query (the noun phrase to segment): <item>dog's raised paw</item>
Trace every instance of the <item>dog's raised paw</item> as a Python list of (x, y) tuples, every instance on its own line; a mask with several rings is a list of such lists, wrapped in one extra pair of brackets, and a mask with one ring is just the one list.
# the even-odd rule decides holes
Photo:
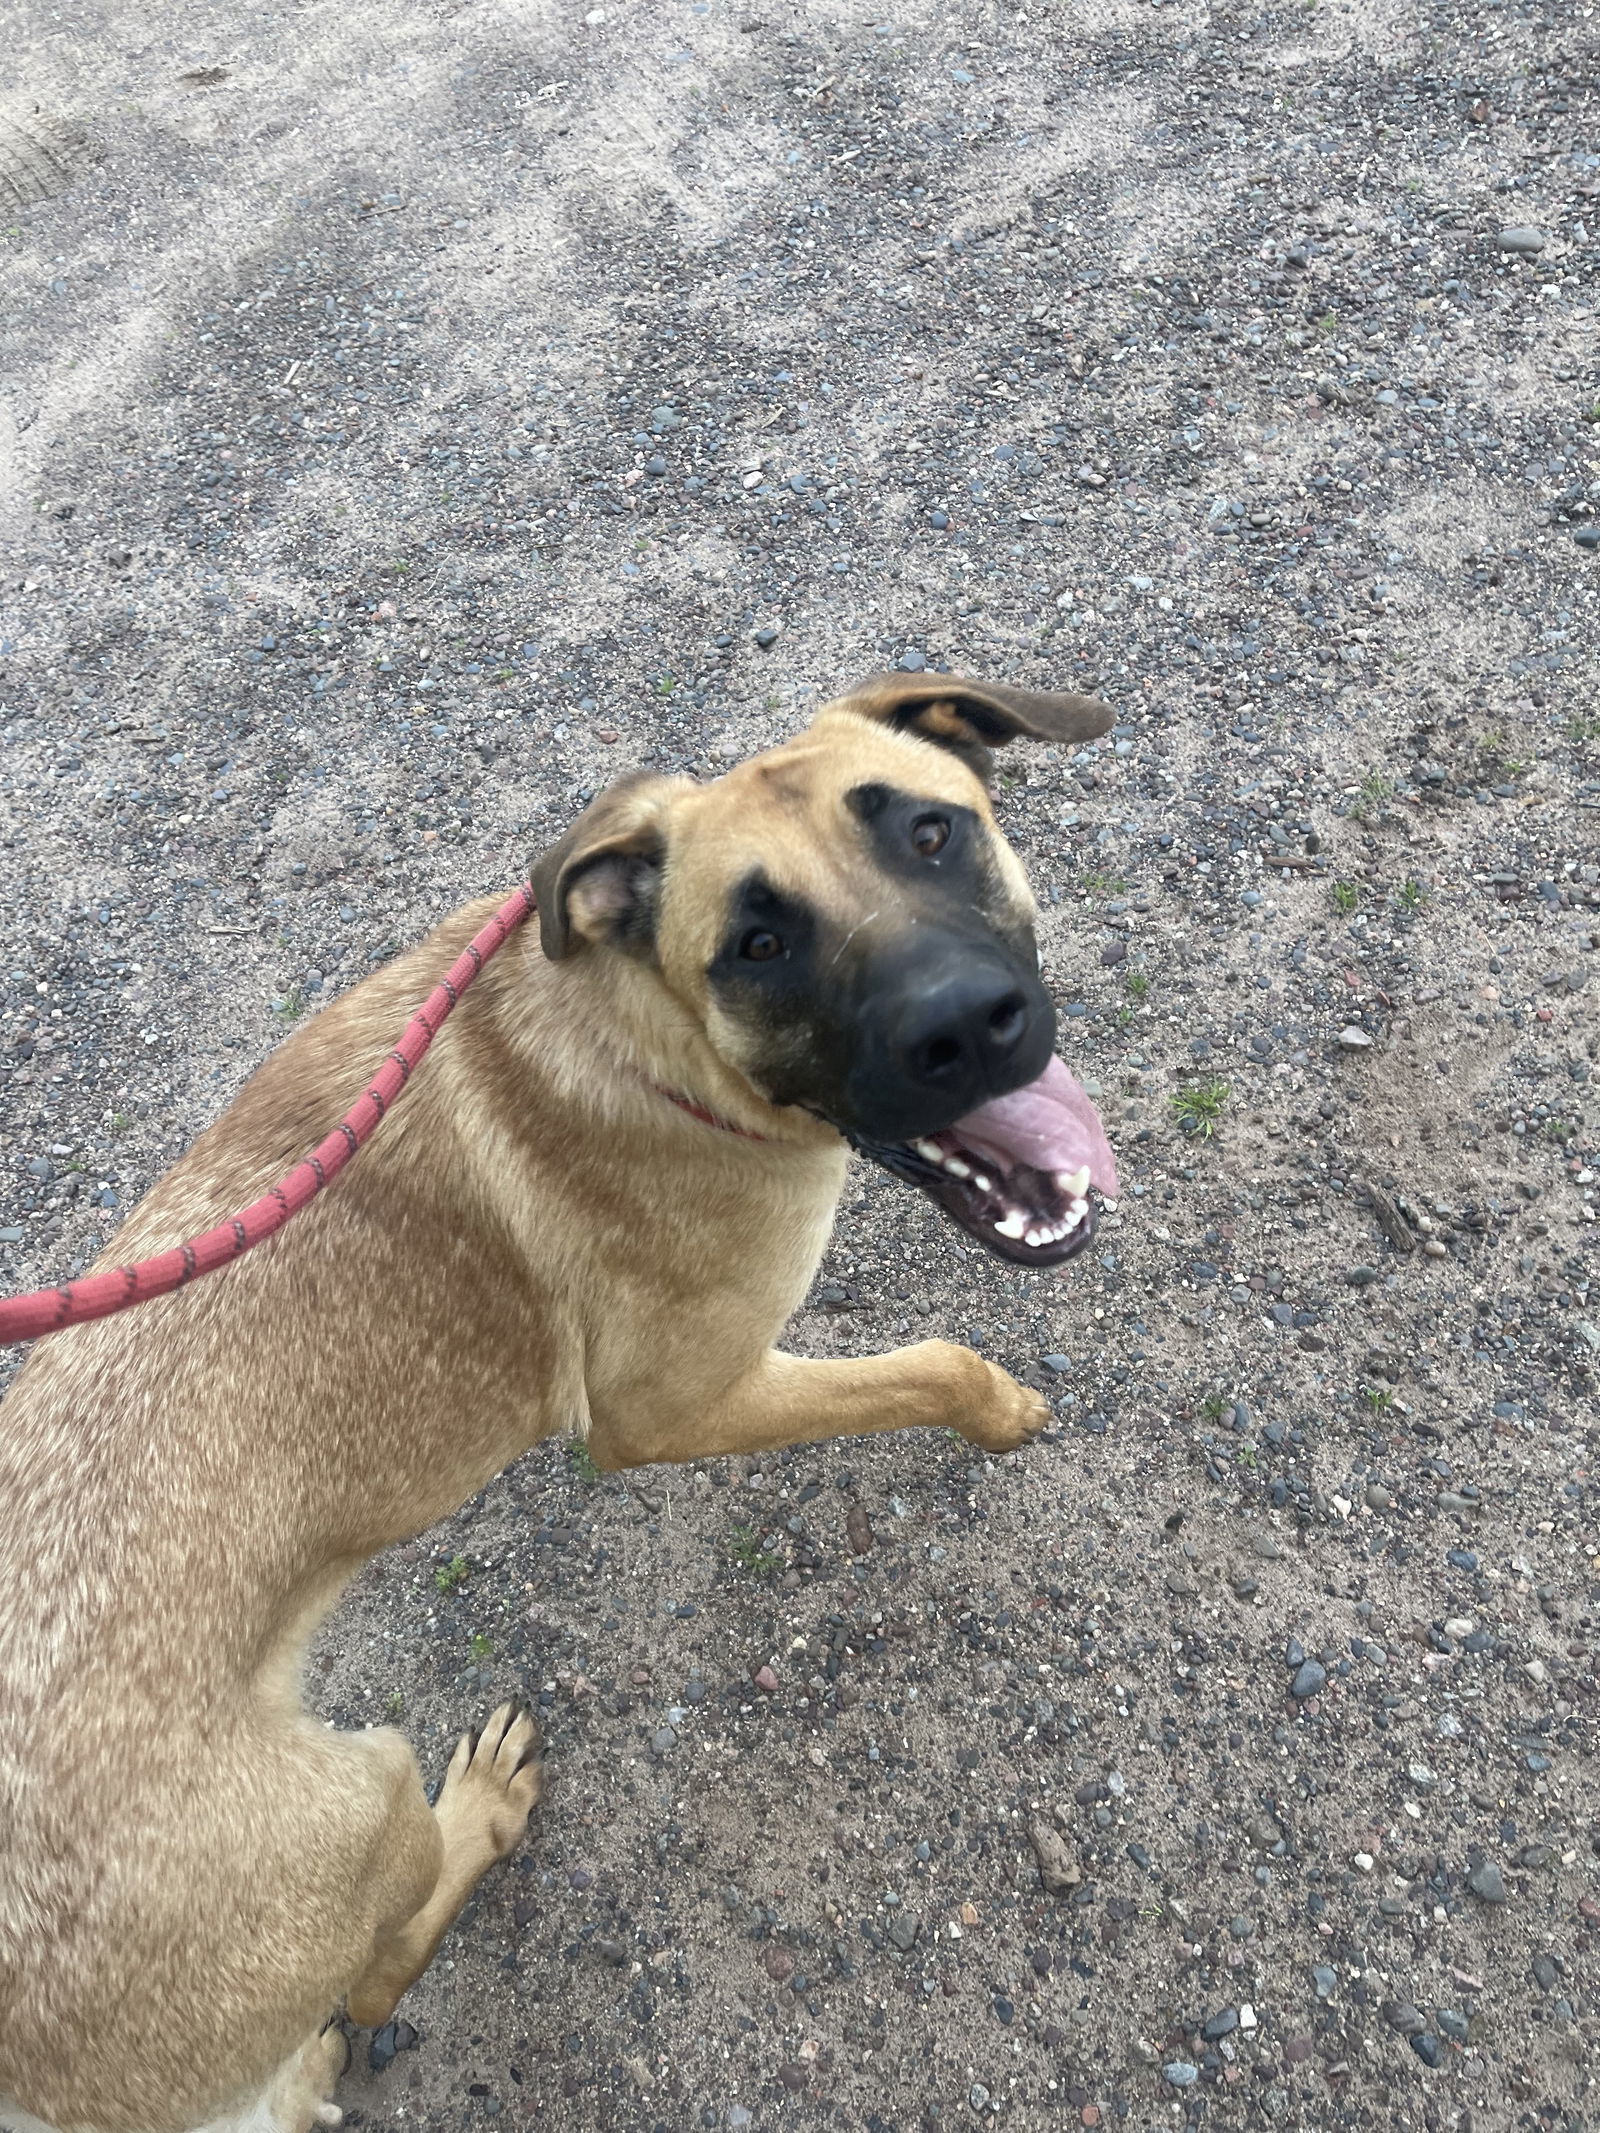
[(449, 1767), (435, 1808), (448, 1840), (485, 1842), (495, 1858), (505, 1857), (520, 1841), (540, 1792), (539, 1735), (531, 1714), (517, 1703), (507, 1703), (498, 1708), (478, 1732), (462, 1736)]
[(1002, 1453), (1015, 1450), (1034, 1440), (1053, 1418), (1049, 1405), (1038, 1393), (1022, 1385), (997, 1366), (986, 1364), (988, 1379), (986, 1403), (961, 1425), (963, 1434), (987, 1452)]

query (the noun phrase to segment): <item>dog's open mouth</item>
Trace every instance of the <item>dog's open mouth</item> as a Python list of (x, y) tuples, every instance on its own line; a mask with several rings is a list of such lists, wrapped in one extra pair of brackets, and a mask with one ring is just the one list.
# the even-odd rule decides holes
[(1092, 1192), (1113, 1199), (1119, 1191), (1114, 1158), (1092, 1101), (1061, 1061), (1055, 1058), (1036, 1081), (975, 1111), (941, 1132), (906, 1143), (855, 1142), (861, 1151), (898, 1176), (922, 1187), (970, 1234), (1000, 1257), (1034, 1268), (1063, 1263), (1090, 1242), (1096, 1229)]

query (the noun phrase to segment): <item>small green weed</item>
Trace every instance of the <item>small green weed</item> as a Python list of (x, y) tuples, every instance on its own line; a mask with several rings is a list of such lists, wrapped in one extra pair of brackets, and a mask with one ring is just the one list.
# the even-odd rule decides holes
[(1350, 811), (1355, 820), (1365, 820), (1368, 815), (1379, 810), (1385, 802), (1393, 796), (1395, 789), (1393, 781), (1379, 771), (1370, 772), (1362, 781)]
[(1231, 1092), (1228, 1083), (1213, 1078), (1177, 1091), (1169, 1098), (1179, 1129), (1201, 1140), (1212, 1138)]
[(1361, 1398), (1375, 1413), (1385, 1413), (1393, 1407), (1395, 1400), (1395, 1393), (1387, 1387), (1367, 1386), (1362, 1389)]
[(394, 1689), (390, 1694), (384, 1709), (384, 1721), (391, 1724), (398, 1723), (404, 1715), (406, 1706), (404, 1696), (400, 1689)]
[(1141, 972), (1130, 972), (1126, 980), (1126, 988), (1129, 995), (1134, 1001), (1142, 1001), (1148, 997), (1150, 989), (1149, 979)]
[(1087, 895), (1113, 897), (1125, 893), (1127, 884), (1121, 879), (1109, 874), (1093, 872), (1081, 877), (1080, 886)]
[(470, 1652), (475, 1661), (484, 1662), (492, 1658), (494, 1653), (493, 1641), (484, 1633), (474, 1633), (470, 1639)]
[(763, 1547), (760, 1537), (752, 1526), (740, 1524), (732, 1527), (727, 1540), (727, 1548), (731, 1560), (754, 1577), (764, 1578), (772, 1575), (782, 1567), (781, 1558)]
[(438, 1566), (434, 1573), (434, 1582), (438, 1591), (446, 1595), (453, 1594), (469, 1576), (469, 1565), (466, 1557), (458, 1553), (452, 1557), (448, 1563)]
[(601, 1471), (596, 1465), (585, 1443), (574, 1439), (568, 1446), (568, 1462), (575, 1477), (587, 1486), (597, 1484), (602, 1478)]
[(1421, 909), (1426, 897), (1426, 892), (1421, 884), (1414, 877), (1409, 879), (1395, 891), (1395, 901), (1398, 908), (1407, 915), (1414, 915)]
[(1361, 901), (1361, 889), (1356, 883), (1345, 881), (1335, 881), (1331, 888), (1332, 898), (1336, 908), (1342, 915), (1350, 915), (1356, 911)]
[(1575, 744), (1580, 745), (1600, 741), (1600, 716), (1576, 716), (1569, 721), (1565, 729), (1567, 738)]
[(1231, 1411), (1234, 1403), (1220, 1395), (1213, 1394), (1206, 1397), (1201, 1404), (1201, 1416), (1208, 1422), (1214, 1424), (1220, 1423)]
[(297, 1019), (304, 1010), (304, 998), (298, 989), (292, 987), (272, 1010), (278, 1018), (287, 1021)]

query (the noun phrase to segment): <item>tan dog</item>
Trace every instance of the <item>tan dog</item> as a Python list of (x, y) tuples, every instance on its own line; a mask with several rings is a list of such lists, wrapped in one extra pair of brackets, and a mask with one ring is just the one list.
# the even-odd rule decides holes
[[(208, 2126), (290, 2133), (339, 2117), (325, 2100), (345, 2057), (333, 2010), (376, 2026), (425, 1967), (478, 1877), (518, 1842), (539, 1788), (532, 1720), (508, 1706), (456, 1751), (434, 1810), (398, 1732), (333, 1733), (300, 1705), (304, 1643), (363, 1560), (448, 1514), (536, 1441), (575, 1429), (601, 1468), (740, 1452), (913, 1425), (950, 1427), (995, 1452), (1025, 1444), (1048, 1417), (1043, 1401), (971, 1351), (936, 1340), (865, 1360), (796, 1360), (770, 1347), (819, 1263), (846, 1168), (846, 1138), (926, 1186), (992, 1248), (1037, 1266), (1059, 1262), (1090, 1235), (1089, 1185), (1113, 1192), (1116, 1174), (1091, 1106), (1056, 1061), (1023, 870), (995, 828), (983, 781), (988, 747), (1022, 734), (1077, 741), (1106, 730), (1105, 706), (932, 676), (893, 675), (827, 707), (805, 734), (710, 783), (637, 776), (604, 793), (533, 871), (541, 910), (473, 987), (398, 1109), (352, 1167), (280, 1236), (218, 1275), (126, 1314), (41, 1341), (0, 1414), (0, 2127), (148, 2133)], [(279, 1050), (129, 1219), (110, 1263), (152, 1254), (212, 1224), (262, 1192), (319, 1139), (379, 1065), (411, 1010), (488, 914), (476, 904), (326, 1010)]]

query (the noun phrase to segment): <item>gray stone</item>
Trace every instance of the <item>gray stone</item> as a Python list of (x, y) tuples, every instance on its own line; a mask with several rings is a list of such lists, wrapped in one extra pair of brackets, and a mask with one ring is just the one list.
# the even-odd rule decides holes
[(1162, 2066), (1163, 2079), (1176, 2088), (1186, 2088), (1196, 2083), (1199, 2077), (1198, 2070), (1191, 2062), (1175, 2061)]
[(1488, 1904), (1499, 1904), (1507, 1901), (1509, 1893), (1500, 1867), (1494, 1861), (1484, 1860), (1473, 1866), (1466, 1876), (1466, 1886), (1481, 1901)]
[(1425, 2020), (1420, 2011), (1413, 2003), (1391, 2000), (1384, 2003), (1382, 2011), (1385, 2020), (1391, 2028), (1401, 2035), (1409, 2037), (1426, 2028)]
[(1290, 1683), (1290, 1693), (1297, 1701), (1305, 1701), (1319, 1694), (1326, 1685), (1328, 1676), (1325, 1667), (1317, 1660), (1308, 1658), (1296, 1671)]
[(1528, 256), (1536, 255), (1544, 249), (1547, 239), (1543, 232), (1531, 226), (1511, 226), (1501, 230), (1495, 240), (1498, 248), (1510, 254)]

